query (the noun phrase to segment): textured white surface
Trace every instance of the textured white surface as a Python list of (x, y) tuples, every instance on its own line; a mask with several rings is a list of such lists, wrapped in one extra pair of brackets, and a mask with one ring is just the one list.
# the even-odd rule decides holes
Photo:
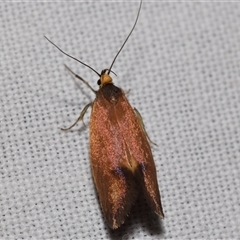
[[(144, 1), (137, 27), (113, 68), (119, 77), (114, 79), (116, 85), (130, 91), (128, 101), (141, 112), (150, 138), (159, 145), (153, 148), (164, 210), (166, 218), (158, 224), (156, 218), (150, 214), (145, 202), (140, 200), (133, 208), (130, 216), (123, 227), (114, 232), (109, 230), (104, 221), (95, 192), (91, 174), (89, 161), (88, 130), (80, 123), (70, 132), (64, 133), (58, 128), (70, 126), (76, 119), (84, 106), (95, 97), (81, 81), (78, 85), (64, 68), (64, 62), (97, 89), (97, 77), (93, 72), (63, 55), (42, 37), (47, 36), (67, 52), (87, 63), (99, 71), (109, 66), (114, 56), (131, 28), (136, 16), (139, 2), (125, 2), (12, 3), (0, 3), (0, 106), (1, 132), (0, 165), (0, 239), (7, 239), (74, 239), (151, 239), (168, 238), (191, 239), (198, 238), (239, 239), (240, 233), (240, 89), (240, 3), (180, 3), (150, 2)], [(89, 123), (89, 112), (85, 118), (85, 123)]]

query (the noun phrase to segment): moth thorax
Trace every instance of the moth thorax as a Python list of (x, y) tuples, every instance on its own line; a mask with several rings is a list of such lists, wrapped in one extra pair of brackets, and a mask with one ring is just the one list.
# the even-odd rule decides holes
[(106, 85), (104, 84), (112, 83), (112, 79), (109, 74), (103, 74), (103, 76), (102, 74), (100, 78), (101, 84), (101, 86)]

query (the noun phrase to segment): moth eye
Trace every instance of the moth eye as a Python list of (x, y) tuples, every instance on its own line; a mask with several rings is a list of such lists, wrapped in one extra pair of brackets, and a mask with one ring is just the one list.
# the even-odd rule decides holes
[(98, 85), (101, 85), (101, 81), (100, 78), (97, 82)]

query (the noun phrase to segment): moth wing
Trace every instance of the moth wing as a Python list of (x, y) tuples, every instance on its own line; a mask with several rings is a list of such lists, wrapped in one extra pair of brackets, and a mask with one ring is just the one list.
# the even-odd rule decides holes
[(138, 193), (138, 187), (141, 186), (147, 201), (155, 213), (163, 218), (164, 216), (161, 204), (160, 195), (157, 181), (156, 170), (150, 146), (143, 126), (121, 89), (121, 93), (118, 97), (114, 105), (100, 95), (95, 99), (92, 110), (90, 126), (90, 150), (92, 171), (101, 206), (108, 223), (111, 228), (118, 228), (124, 221), (129, 212), (132, 205), (135, 201)]
[(127, 148), (130, 153), (133, 168), (137, 168), (136, 169), (137, 174), (140, 179), (142, 188), (146, 199), (148, 203), (154, 212), (158, 214), (162, 218), (164, 218), (160, 195), (159, 188), (157, 180), (156, 169), (151, 150), (149, 142), (142, 122), (137, 113), (136, 114), (124, 95), (123, 95), (119, 105), (117, 109), (119, 117), (118, 121), (122, 134), (127, 145)]
[(138, 187), (131, 171), (127, 168), (128, 156), (126, 152), (126, 145), (120, 128), (118, 122), (120, 117), (115, 111), (119, 104), (111, 104), (102, 97), (97, 97), (93, 104), (90, 123), (90, 149), (92, 173), (102, 209), (108, 223), (110, 227), (114, 229), (119, 227), (124, 221), (129, 212), (132, 205), (135, 201), (138, 194)]

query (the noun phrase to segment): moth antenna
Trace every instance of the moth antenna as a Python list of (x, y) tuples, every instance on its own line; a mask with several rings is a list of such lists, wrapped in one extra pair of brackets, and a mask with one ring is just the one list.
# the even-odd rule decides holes
[(142, 4), (142, 0), (141, 0), (137, 15), (135, 22), (130, 32), (127, 37), (123, 43), (121, 47), (117, 53), (114, 59), (113, 60), (111, 65), (109, 69), (108, 70), (108, 75), (111, 71), (111, 69), (116, 59), (120, 53), (124, 46), (128, 40), (134, 29), (137, 23), (139, 16)]
[[(102, 74), (109, 70), (108, 68), (101, 71), (103, 72), (100, 74)], [(111, 72), (116, 76), (118, 75), (113, 71), (111, 69), (110, 72)]]
[(45, 36), (44, 36), (47, 40), (61, 52), (65, 55), (69, 57), (70, 58), (71, 58), (85, 66), (89, 68), (93, 71), (100, 77), (102, 76), (94, 69), (90, 66), (81, 61), (74, 57), (70, 55), (65, 52), (59, 47), (55, 44), (49, 39)]

